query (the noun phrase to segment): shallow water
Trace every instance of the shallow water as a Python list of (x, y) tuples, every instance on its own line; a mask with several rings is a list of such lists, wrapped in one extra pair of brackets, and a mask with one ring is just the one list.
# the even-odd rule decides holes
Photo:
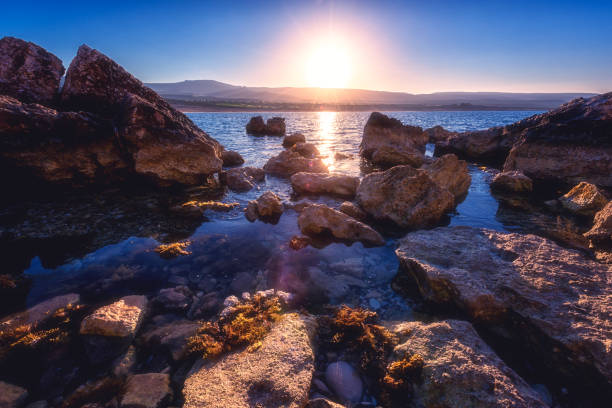
[[(111, 208), (117, 222), (104, 223), (104, 234), (97, 228), (81, 236), (76, 232), (69, 251), (51, 256), (48, 248), (58, 244), (44, 239), (29, 245), (28, 261), (23, 265), (24, 274), (33, 281), (25, 302), (28, 306), (61, 293), (78, 292), (86, 302), (103, 303), (123, 295), (137, 293), (151, 294), (160, 288), (187, 284), (193, 291), (216, 292), (221, 296), (271, 287), (286, 289), (300, 294), (311, 303), (344, 303), (378, 309), (385, 319), (410, 318), (410, 304), (390, 290), (390, 282), (399, 266), (394, 254), (397, 238), (388, 237), (386, 246), (366, 249), (359, 242), (349, 246), (335, 242), (322, 249), (308, 248), (296, 252), (288, 247), (290, 237), (299, 234), (296, 212), (287, 210), (276, 225), (259, 222), (249, 223), (242, 212), (247, 202), (267, 190), (275, 191), (285, 202), (294, 200), (288, 180), (268, 176), (265, 183), (247, 193), (226, 192), (221, 201), (241, 203), (241, 208), (225, 213), (208, 212), (206, 221), (192, 225), (182, 225), (173, 232), (174, 222), (151, 210), (148, 215), (149, 202), (155, 198), (129, 198), (130, 212), (120, 206)], [(363, 176), (372, 169), (362, 163), (358, 155), (361, 134), (369, 112), (320, 113), (265, 113), (264, 118), (278, 115), (286, 118), (288, 133), (302, 132), (308, 142), (316, 144), (332, 172)], [(240, 152), (245, 159), (245, 166), (262, 167), (268, 159), (283, 149), (280, 137), (257, 137), (245, 134), (244, 127), (253, 113), (191, 113), (188, 117), (228, 149)], [(466, 198), (450, 216), (450, 225), (467, 225), (503, 230), (517, 230), (511, 218), (499, 216), (500, 202), (491, 194), (488, 183), (490, 174), (471, 164), (472, 185)], [(425, 128), (438, 125), (454, 131), (480, 129), (511, 123), (536, 113), (529, 111), (505, 111), (501, 112), (387, 112), (403, 122)], [(82, 203), (68, 200), (47, 204), (48, 209), (29, 212), (16, 224), (12, 219), (12, 230), (60, 223), (86, 226), (108, 216), (111, 207), (103, 202), (93, 212), (89, 197)], [(171, 260), (162, 259), (152, 250), (161, 242), (170, 242), (177, 239), (190, 239), (192, 254)], [(326, 197), (302, 199), (337, 206), (342, 200)], [(349, 158), (341, 160), (334, 159), (335, 152), (348, 154)], [(23, 206), (36, 207), (35, 202)]]

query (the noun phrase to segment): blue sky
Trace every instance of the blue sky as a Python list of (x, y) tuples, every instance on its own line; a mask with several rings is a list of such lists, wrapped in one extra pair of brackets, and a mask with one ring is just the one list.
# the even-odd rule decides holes
[(16, 36), (39, 44), (60, 57), (67, 67), (80, 44), (85, 43), (107, 54), (145, 82), (167, 82), (188, 79), (214, 79), (239, 85), (262, 86), (309, 86), (304, 66), (311, 51), (334, 37), (350, 55), (351, 68), (345, 87), (415, 92), (453, 91), (600, 92), (612, 90), (612, 1), (384, 1), (287, 1), (115, 1), (103, 2), (4, 2), (0, 16), (0, 35)]

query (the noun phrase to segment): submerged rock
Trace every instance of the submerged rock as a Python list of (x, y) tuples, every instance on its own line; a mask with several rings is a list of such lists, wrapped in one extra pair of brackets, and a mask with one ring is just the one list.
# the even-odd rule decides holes
[(172, 397), (172, 390), (170, 387), (170, 378), (168, 374), (156, 373), (149, 373), (147, 374), (139, 374), (130, 376), (126, 382), (125, 391), (121, 400), (121, 408), (159, 408)]
[(432, 323), (412, 322), (402, 323), (394, 327), (394, 331), (400, 338), (400, 344), (394, 349), (393, 360), (398, 360), (415, 354), (421, 357), (424, 363), (420, 377), (412, 386), (412, 405), (417, 406), (444, 406), (461, 408), (492, 407), (543, 407), (547, 406), (533, 389), (498, 357), (478, 335), (470, 323), (456, 320), (445, 320)]
[(283, 136), (286, 130), (285, 119), (281, 117), (276, 117), (270, 118), (264, 123), (262, 116), (255, 116), (250, 119), (246, 126), (246, 132), (250, 134), (259, 135), (266, 135)]
[(239, 153), (235, 151), (223, 150), (221, 153), (221, 157), (223, 164), (223, 166), (237, 166), (241, 165), (245, 162), (244, 161), (243, 157)]
[(597, 246), (601, 245), (612, 244), (612, 202), (608, 202), (606, 206), (595, 215), (593, 227), (583, 235)]
[(558, 200), (566, 210), (579, 215), (592, 216), (603, 208), (608, 202), (608, 200), (595, 185), (585, 182), (581, 182), (560, 198)]
[(240, 168), (233, 168), (220, 173), (219, 177), (221, 182), (227, 185), (230, 190), (238, 192), (245, 192), (250, 190), (255, 187), (256, 183), (259, 183), (265, 181), (265, 173), (263, 169), (252, 167), (242, 167)]
[(306, 141), (305, 137), (303, 134), (299, 133), (293, 133), (293, 134), (285, 136), (283, 139), (282, 146), (286, 148), (289, 148), (293, 146), (298, 143), (305, 143)]
[(533, 191), (533, 184), (531, 179), (523, 174), (521, 171), (510, 171), (498, 173), (491, 182), (491, 188), (495, 190), (518, 193), (527, 193)]
[(350, 364), (344, 361), (338, 361), (328, 365), (325, 374), (327, 384), (331, 387), (334, 392), (341, 400), (353, 403), (360, 402), (363, 391), (363, 385), (358, 373)]
[(291, 184), (294, 191), (298, 194), (331, 194), (351, 198), (355, 195), (359, 182), (359, 178), (355, 177), (336, 174), (308, 173), (301, 172), (291, 176)]
[(187, 378), (183, 390), (184, 408), (209, 407), (249, 407), (253, 406), (299, 408), (307, 404), (314, 368), (314, 354), (311, 339), (315, 334), (316, 324), (313, 318), (296, 314), (287, 314), (275, 323), (256, 351), (250, 352), (246, 350), (234, 352), (221, 357), (215, 361), (202, 360), (196, 363)]
[(249, 201), (245, 214), (247, 219), (252, 222), (259, 218), (265, 221), (275, 221), (282, 215), (283, 207), (281, 200), (276, 194), (268, 190), (255, 200)]
[(28, 396), (28, 391), (25, 389), (15, 385), (0, 381), (0, 408), (19, 408), (23, 406)]
[(373, 229), (365, 224), (341, 212), (320, 204), (312, 204), (304, 209), (300, 214), (298, 218), (298, 224), (303, 234), (317, 236), (325, 233), (329, 233), (338, 239), (350, 241), (359, 241), (365, 244), (377, 246), (384, 245), (385, 241), (381, 235)]
[(471, 183), (471, 177), (468, 170), (467, 162), (458, 159), (456, 155), (452, 154), (447, 154), (438, 158), (431, 163), (424, 166), (423, 168), (434, 182), (439, 186), (448, 190), (458, 199), (466, 196)]
[(4, 318), (0, 322), (0, 330), (5, 331), (10, 331), (19, 328), (25, 328), (29, 330), (41, 325), (54, 315), (58, 311), (76, 305), (80, 303), (80, 295), (72, 293), (58, 296), (42, 302), (22, 312), (16, 313)]
[(286, 150), (271, 158), (270, 158), (263, 168), (265, 172), (274, 175), (284, 177), (288, 177), (298, 172), (325, 173), (329, 172), (328, 168), (320, 158), (310, 159), (311, 158), (306, 158), (299, 153), (293, 150)]

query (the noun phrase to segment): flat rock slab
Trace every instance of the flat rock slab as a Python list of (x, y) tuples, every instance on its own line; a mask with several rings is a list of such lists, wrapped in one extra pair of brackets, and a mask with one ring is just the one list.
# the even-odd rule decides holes
[(23, 405), (28, 396), (28, 391), (25, 389), (15, 385), (0, 381), (0, 408), (18, 408)]
[(478, 335), (470, 323), (456, 320), (447, 320), (429, 324), (418, 322), (401, 323), (394, 327), (394, 332), (399, 335), (401, 343), (394, 350), (393, 359), (400, 359), (407, 355), (418, 354), (423, 358), (424, 364), (421, 376), (422, 382), (414, 385), (414, 406), (467, 408), (504, 407), (543, 407), (547, 406), (530, 386), (500, 359)]
[(49, 299), (38, 304), (25, 311), (14, 314), (3, 319), (0, 323), (0, 330), (13, 329), (19, 327), (27, 326), (29, 328), (35, 327), (42, 323), (60, 309), (80, 303), (80, 296), (77, 294), (66, 294)]
[(133, 295), (122, 298), (116, 302), (98, 309), (92, 314), (86, 317), (81, 324), (80, 333), (83, 335), (94, 335), (110, 337), (133, 337), (141, 324), (147, 307), (147, 299), (145, 296)]
[(127, 380), (125, 392), (121, 401), (121, 408), (158, 408), (173, 395), (170, 386), (170, 378), (168, 374), (154, 373), (132, 375)]
[(216, 407), (225, 408), (256, 407), (279, 407), (296, 408), (303, 407), (307, 403), (314, 367), (314, 354), (310, 338), (314, 335), (316, 324), (312, 318), (296, 314), (288, 314), (275, 324), (270, 332), (264, 339), (260, 348), (254, 352), (240, 351), (226, 355), (216, 361), (203, 361), (197, 362), (185, 382), (183, 391), (185, 408)]

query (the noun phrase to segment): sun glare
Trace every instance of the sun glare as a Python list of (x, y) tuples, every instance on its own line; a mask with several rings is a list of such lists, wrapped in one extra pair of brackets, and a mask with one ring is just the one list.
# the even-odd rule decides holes
[(306, 74), (309, 85), (314, 87), (327, 88), (342, 88), (347, 86), (351, 73), (351, 59), (347, 47), (343, 44), (335, 40), (328, 40), (320, 43), (314, 47), (309, 56), (306, 65)]

